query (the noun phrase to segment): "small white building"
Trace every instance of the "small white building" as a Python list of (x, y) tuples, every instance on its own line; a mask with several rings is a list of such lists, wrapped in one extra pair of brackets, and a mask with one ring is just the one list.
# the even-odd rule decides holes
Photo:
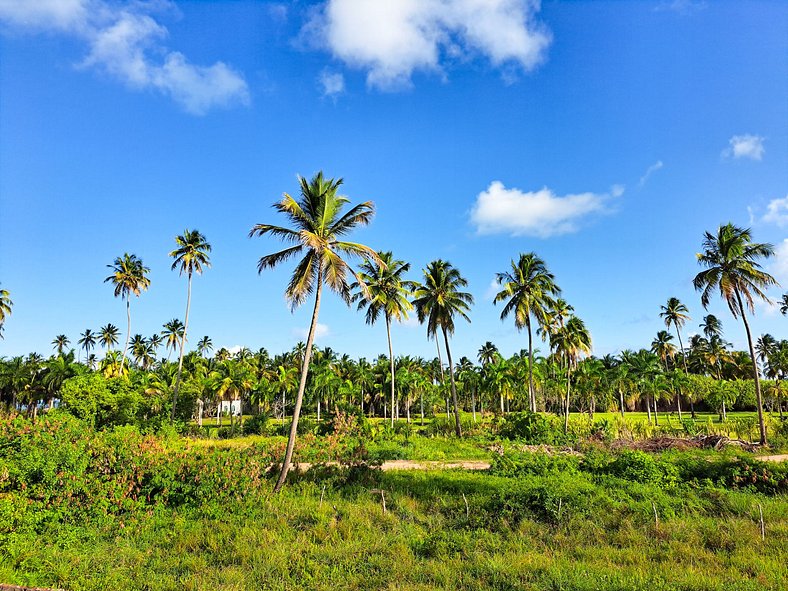
[(241, 416), (242, 403), (241, 399), (236, 399), (229, 401), (220, 401), (218, 412), (222, 416), (229, 414), (233, 416)]

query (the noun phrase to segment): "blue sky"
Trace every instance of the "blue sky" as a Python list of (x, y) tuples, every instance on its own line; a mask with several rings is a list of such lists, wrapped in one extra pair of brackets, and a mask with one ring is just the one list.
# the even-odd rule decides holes
[[(151, 334), (184, 312), (186, 280), (169, 269), (174, 237), (186, 228), (199, 228), (213, 245), (213, 267), (194, 281), (190, 341), (209, 334), (216, 347), (249, 346), (279, 353), (303, 338), (312, 308), (308, 303), (292, 315), (282, 296), (291, 266), (257, 276), (256, 260), (280, 247), (274, 240), (246, 237), (253, 223), (283, 223), (270, 206), (284, 192), (297, 192), (296, 174), (310, 176), (318, 170), (345, 179), (344, 192), (353, 201), (372, 199), (378, 210), (373, 224), (354, 235), (357, 240), (411, 262), (413, 280), (430, 259), (445, 258), (462, 271), (476, 300), (470, 325), (458, 323), (453, 356), (472, 356), (489, 339), (508, 355), (526, 346), (526, 340), (491, 302), (491, 281), (521, 252), (536, 251), (555, 274), (565, 296), (591, 328), (596, 355), (649, 345), (660, 328), (659, 306), (675, 295), (689, 307), (692, 318), (685, 332), (695, 332), (705, 313), (691, 284), (703, 233), (729, 221), (752, 228), (755, 240), (774, 243), (778, 254), (766, 267), (788, 288), (788, 9), (783, 2), (530, 2), (518, 0), (331, 1), (319, 3), (49, 0), (34, 3), (0, 0), (0, 281), (14, 301), (0, 356), (51, 351), (54, 336), (63, 332), (75, 343), (81, 331), (111, 322), (125, 331), (125, 308), (103, 281), (115, 256), (135, 252), (151, 270), (151, 289), (132, 302), (132, 333)], [(322, 309), (317, 345), (370, 358), (386, 350), (384, 326), (366, 327), (362, 316), (329, 294)], [(394, 330), (396, 352), (433, 357), (424, 329), (412, 321)], [(764, 304), (758, 308), (753, 330), (785, 338), (788, 320)], [(723, 318), (727, 339), (744, 348), (743, 330), (717, 300), (709, 310)]]

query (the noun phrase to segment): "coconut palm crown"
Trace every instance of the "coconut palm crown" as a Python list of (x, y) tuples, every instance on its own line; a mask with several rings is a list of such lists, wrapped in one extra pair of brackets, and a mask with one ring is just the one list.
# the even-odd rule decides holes
[(374, 215), (374, 205), (369, 200), (353, 207), (343, 214), (343, 208), (349, 202), (349, 198), (336, 194), (344, 180), (326, 179), (321, 171), (310, 180), (299, 176), (300, 196), (297, 200), (285, 192), (282, 199), (273, 206), (276, 211), (286, 216), (293, 227), (286, 227), (269, 224), (256, 224), (249, 233), (249, 237), (271, 235), (290, 244), (287, 248), (259, 258), (258, 273), (300, 256), (285, 292), (293, 310), (301, 305), (311, 294), (315, 293), (315, 302), (309, 330), (289, 438), (280, 475), (274, 490), (279, 491), (284, 484), (291, 462), (296, 436), (296, 431), (305, 389), (319, 311), (323, 283), (349, 304), (351, 300), (350, 275), (354, 275), (358, 283), (363, 285), (363, 281), (352, 270), (343, 256), (379, 261), (377, 253), (367, 246), (342, 239), (356, 227), (368, 224)]

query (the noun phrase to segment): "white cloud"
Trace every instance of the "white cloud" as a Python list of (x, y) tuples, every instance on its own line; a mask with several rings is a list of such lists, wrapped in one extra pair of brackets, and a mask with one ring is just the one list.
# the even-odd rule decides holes
[(154, 89), (170, 97), (192, 114), (202, 115), (212, 108), (250, 103), (247, 84), (241, 75), (221, 61), (207, 67), (190, 64), (183, 54), (166, 48), (163, 43), (169, 32), (149, 14), (153, 9), (173, 7), (169, 2), (137, 2), (122, 6), (102, 0), (39, 0), (28, 2), (17, 2), (13, 0), (0, 0), (0, 19), (10, 25), (27, 30), (55, 31), (74, 36), (84, 41), (88, 47), (88, 54), (80, 66), (96, 68), (136, 89)]
[(767, 207), (767, 212), (763, 215), (762, 221), (775, 224), (781, 228), (788, 226), (788, 195), (785, 196), (787, 197), (774, 199), (770, 201)]
[(508, 233), (513, 236), (525, 235), (545, 238), (577, 231), (582, 220), (592, 214), (606, 212), (609, 208), (608, 201), (623, 194), (623, 186), (615, 185), (608, 194), (584, 193), (559, 196), (546, 187), (538, 191), (524, 192), (516, 188), (508, 189), (499, 181), (493, 181), (487, 189), (479, 194), (471, 211), (471, 219), (479, 234)]
[(486, 301), (492, 301), (497, 293), (501, 292), (501, 285), (498, 283), (497, 278), (493, 278), (484, 294), (483, 299)]
[(319, 77), (319, 81), (323, 95), (328, 97), (335, 98), (345, 91), (345, 83), (343, 73), (331, 72), (327, 70), (323, 70)]
[(240, 345), (235, 345), (231, 347), (226, 348), (228, 349), (227, 350), (231, 356), (234, 356), (238, 354), (244, 347)]
[[(315, 328), (315, 338), (318, 339), (329, 335), (330, 331), (328, 326), (320, 323), (318, 323)], [(292, 331), (292, 335), (305, 341), (306, 341), (308, 337), (308, 328), (294, 328)]]
[(413, 71), (441, 72), (446, 61), (464, 59), (480, 53), (495, 67), (515, 67), (528, 71), (542, 63), (551, 40), (550, 32), (534, 18), (539, 9), (539, 0), (408, 0), (388, 1), (350, 0), (328, 0), (312, 15), (301, 36), (314, 46), (326, 49), (348, 66), (367, 71), (367, 85), (380, 89), (393, 90), (409, 86)]
[(730, 138), (729, 143), (729, 147), (724, 150), (722, 154), (726, 157), (739, 158), (748, 158), (760, 161), (765, 151), (763, 143), (765, 138), (761, 136), (748, 134), (735, 135)]
[(412, 311), (405, 320), (401, 321), (401, 325), (410, 328), (416, 328), (422, 325), (419, 323), (417, 315), (415, 311)]
[(648, 180), (651, 175), (656, 172), (660, 170), (664, 166), (662, 161), (658, 159), (658, 161), (651, 165), (647, 169), (639, 181), (638, 186), (643, 187)]

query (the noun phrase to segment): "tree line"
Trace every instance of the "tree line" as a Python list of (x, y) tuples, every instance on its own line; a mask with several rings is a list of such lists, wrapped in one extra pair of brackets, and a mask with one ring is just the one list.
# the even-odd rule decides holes
[[(756, 299), (769, 301), (765, 291), (778, 283), (760, 264), (774, 253), (773, 245), (753, 242), (750, 230), (725, 223), (715, 233), (705, 232), (698, 260), (703, 269), (693, 280), (705, 309), (716, 292), (744, 325), (749, 353), (732, 352), (723, 337), (721, 321), (710, 314), (704, 318), (704, 336), (694, 335), (685, 348), (680, 332), (690, 318), (687, 307), (673, 297), (660, 310), (667, 328), (675, 332), (679, 346), (675, 347), (671, 333), (660, 330), (650, 348), (601, 359), (591, 356), (592, 342), (588, 327), (561, 296), (561, 290), (545, 262), (535, 253), (521, 253), (505, 271), (495, 274), (499, 290), (493, 302), (501, 305), (501, 320), (512, 318), (516, 327), (527, 334), (528, 351), (507, 360), (490, 351), (495, 346), (488, 342), (479, 353), (480, 368), (465, 358), (455, 365), (450, 348), (456, 320), (469, 321), (473, 298), (460, 271), (445, 259), (427, 263), (420, 283), (403, 277), (411, 266), (391, 254), (345, 239), (356, 228), (370, 223), (375, 211), (370, 200), (347, 208), (350, 199), (337, 193), (343, 179), (328, 179), (320, 171), (310, 180), (299, 176), (300, 193), (297, 199), (286, 193), (273, 207), (290, 225), (254, 224), (249, 237), (273, 236), (288, 246), (258, 259), (259, 274), (296, 258), (297, 262), (284, 294), (294, 309), (313, 297), (313, 314), (301, 355), (284, 354), (271, 359), (265, 351), (230, 358), (219, 351), (213, 360), (204, 359), (211, 346), (210, 337), (201, 338), (194, 353), (185, 354), (193, 277), (210, 267), (211, 246), (198, 230), (187, 230), (176, 238), (172, 268), (188, 278), (184, 322), (174, 319), (164, 325), (162, 332), (147, 339), (131, 332), (131, 300), (150, 287), (149, 270), (136, 255), (125, 253), (113, 261), (107, 281), (126, 305), (127, 327), (123, 352), (115, 351), (120, 331), (110, 323), (95, 333), (87, 329), (77, 341), (89, 370), (111, 379), (141, 380), (144, 393), (166, 393), (171, 420), (178, 416), (180, 391), (189, 392), (191, 400), (214, 400), (219, 396), (246, 396), (252, 405), (272, 407), (271, 393), (278, 388), (284, 396), (296, 389), (289, 438), (277, 491), (287, 476), (305, 393), (325, 402), (342, 390), (346, 397), (395, 418), (401, 400), (410, 413), (410, 391), (446, 390), (457, 436), (462, 436), (460, 409), (468, 406), (468, 391), (473, 414), (493, 392), (499, 398), (501, 411), (515, 399), (531, 412), (543, 409), (563, 414), (566, 425), (571, 408), (586, 408), (592, 415), (598, 404), (605, 405), (605, 393), (616, 392), (622, 414), (636, 391), (638, 400), (658, 421), (658, 402), (672, 400), (680, 416), (682, 397), (693, 407), (699, 400), (718, 401), (722, 415), (734, 400), (730, 383), (752, 381), (762, 443), (766, 441), (759, 358), (772, 381), (767, 394), (782, 413), (781, 382), (785, 375), (786, 343), (765, 335), (754, 341), (748, 321)], [(388, 342), (388, 404), (376, 399), (362, 375), (365, 360), (355, 362), (356, 371), (340, 372), (330, 354), (321, 354), (331, 372), (309, 371), (321, 353), (313, 344), (325, 285), (349, 305), (356, 303), (369, 325), (384, 319)], [(36, 408), (43, 398), (55, 399), (58, 385), (81, 372), (65, 352), (70, 342), (64, 334), (52, 341), (59, 357), (46, 361), (35, 355), (4, 361), (0, 386), (4, 399)], [(406, 319), (413, 310), (436, 345), (437, 363), (394, 355), (390, 324)], [(0, 295), (0, 327), (11, 311), (10, 295), (4, 289)], [(549, 355), (535, 359), (534, 344), (536, 336), (549, 345)], [(179, 356), (177, 363), (156, 359), (160, 347)], [(98, 342), (107, 350), (101, 362), (90, 353)], [(788, 314), (788, 296), (782, 296), (781, 311)], [(350, 264), (359, 261), (358, 271)]]

